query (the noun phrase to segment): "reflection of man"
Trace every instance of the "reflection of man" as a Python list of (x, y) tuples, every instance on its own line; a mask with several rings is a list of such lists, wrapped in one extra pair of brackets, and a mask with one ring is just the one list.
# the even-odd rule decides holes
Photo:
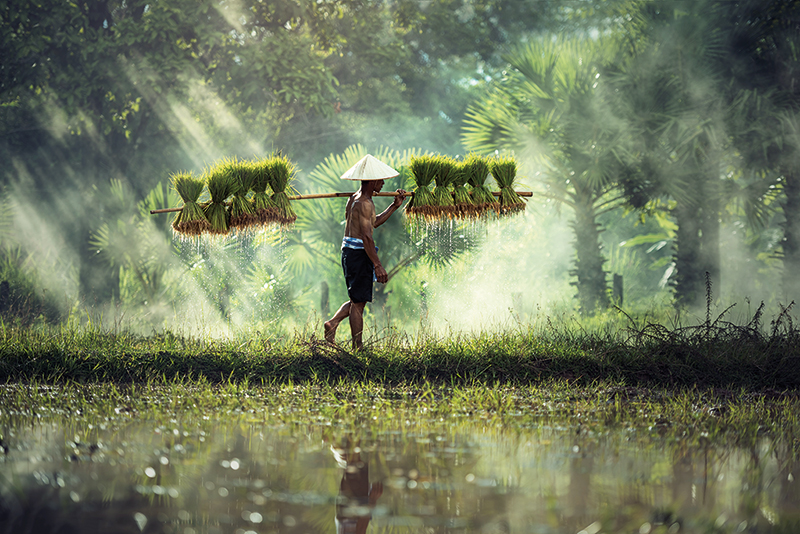
[(339, 499), (337, 503), (335, 521), (337, 534), (365, 534), (370, 521), (372, 510), (383, 491), (383, 484), (378, 481), (370, 486), (368, 463), (361, 456), (361, 452), (359, 446), (351, 447), (348, 439), (343, 448), (330, 447), (339, 465), (344, 469), (339, 492)]
[(388, 280), (388, 274), (379, 260), (373, 237), (373, 229), (381, 225), (402, 205), (406, 192), (399, 188), (392, 204), (383, 212), (376, 216), (372, 195), (381, 191), (385, 179), (398, 176), (398, 172), (368, 154), (344, 174), (341, 178), (361, 181), (361, 187), (349, 199), (346, 208), (345, 235), (342, 245), (342, 264), (348, 291), (349, 300), (343, 304), (331, 319), (324, 323), (324, 336), (327, 341), (333, 343), (339, 323), (348, 316), (355, 349), (362, 349), (363, 319), (363, 312), (367, 302), (371, 302), (373, 280), (385, 284)]

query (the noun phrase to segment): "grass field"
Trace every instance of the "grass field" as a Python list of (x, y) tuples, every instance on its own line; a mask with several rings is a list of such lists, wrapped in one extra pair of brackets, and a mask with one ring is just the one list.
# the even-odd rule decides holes
[(355, 353), (326, 343), (314, 334), (302, 333), (275, 338), (255, 332), (222, 339), (185, 337), (168, 332), (146, 336), (88, 328), (36, 328), (0, 327), (0, 382), (38, 381), (52, 383), (69, 381), (88, 382), (141, 383), (153, 380), (204, 380), (210, 383), (237, 382), (256, 384), (336, 383), (343, 380), (392, 385), (427, 383), (438, 385), (527, 385), (549, 380), (568, 381), (578, 386), (601, 382), (640, 387), (697, 388), (726, 388), (732, 390), (795, 390), (800, 388), (800, 333), (787, 313), (776, 318), (765, 328), (758, 313), (743, 325), (724, 321), (721, 317), (688, 327), (669, 327), (653, 323), (636, 324), (633, 320), (624, 328), (588, 331), (580, 327), (557, 327), (548, 321), (534, 326), (519, 326), (504, 332), (467, 334), (406, 336), (394, 334), (367, 345), (366, 349)]

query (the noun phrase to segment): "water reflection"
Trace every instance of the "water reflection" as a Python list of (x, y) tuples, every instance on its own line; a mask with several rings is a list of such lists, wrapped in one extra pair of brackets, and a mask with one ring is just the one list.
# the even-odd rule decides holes
[(800, 520), (797, 455), (789, 447), (765, 440), (741, 449), (685, 440), (670, 441), (647, 431), (616, 430), (597, 433), (550, 427), (520, 429), (484, 422), (428, 431), (401, 423), (387, 430), (341, 429), (321, 424), (270, 426), (237, 418), (223, 421), (183, 421), (164, 426), (132, 425), (125, 428), (104, 429), (80, 424), (31, 423), (1, 429), (9, 451), (0, 457), (0, 533), (89, 532), (205, 533), (394, 532), (562, 533), (797, 532)]
[[(360, 440), (349, 435), (339, 444), (331, 446), (331, 451), (342, 471), (341, 480), (336, 508), (335, 522), (337, 534), (362, 534), (366, 532), (378, 499), (383, 494), (383, 484), (380, 480), (370, 484), (369, 469), (369, 454), (360, 447)], [(377, 455), (377, 449), (371, 453)]]

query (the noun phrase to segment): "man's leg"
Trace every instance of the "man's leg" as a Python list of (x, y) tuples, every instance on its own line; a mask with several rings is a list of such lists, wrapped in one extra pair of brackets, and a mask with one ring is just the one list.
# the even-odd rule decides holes
[(335, 336), (339, 323), (350, 314), (351, 306), (351, 302), (349, 301), (344, 303), (330, 320), (324, 323), (324, 336), (326, 340), (331, 343), (335, 343)]
[(363, 348), (362, 336), (363, 332), (363, 313), (366, 303), (365, 301), (361, 303), (352, 303), (350, 307), (350, 321), (349, 319), (353, 339), (354, 349), (358, 350)]

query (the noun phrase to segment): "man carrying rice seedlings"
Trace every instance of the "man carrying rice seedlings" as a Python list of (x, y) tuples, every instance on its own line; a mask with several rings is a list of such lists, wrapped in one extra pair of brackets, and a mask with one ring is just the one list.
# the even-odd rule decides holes
[(402, 204), (407, 193), (399, 188), (393, 202), (387, 209), (376, 216), (372, 195), (381, 191), (386, 179), (398, 176), (399, 172), (368, 154), (341, 176), (342, 179), (361, 181), (361, 187), (349, 198), (346, 208), (345, 232), (342, 247), (342, 265), (348, 292), (349, 300), (342, 305), (331, 319), (324, 323), (324, 335), (328, 342), (335, 343), (336, 330), (341, 321), (349, 317), (354, 349), (363, 349), (363, 312), (367, 302), (371, 302), (373, 281), (385, 284), (388, 280), (388, 274), (380, 262), (373, 238), (373, 229), (383, 224)]

